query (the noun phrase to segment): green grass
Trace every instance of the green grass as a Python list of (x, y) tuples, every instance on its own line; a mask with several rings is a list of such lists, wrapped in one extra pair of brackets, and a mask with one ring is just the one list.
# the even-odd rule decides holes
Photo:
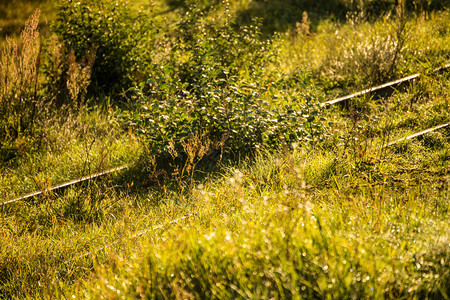
[(140, 143), (134, 135), (120, 129), (110, 115), (105, 117), (106, 112), (97, 108), (82, 112), (78, 112), (79, 116), (71, 115), (59, 127), (61, 120), (55, 120), (55, 124), (48, 124), (45, 135), (45, 140), (40, 143), (44, 145), (44, 149), (33, 149), (33, 143), (23, 140), (23, 151), (14, 159), (9, 160), (0, 166), (0, 196), (1, 202), (7, 201), (26, 193), (45, 189), (54, 185), (115, 167), (135, 163), (140, 153)]
[[(419, 172), (405, 175), (397, 158), (374, 166), (367, 165), (364, 171), (345, 172), (353, 167), (349, 161), (341, 160), (332, 153), (299, 150), (291, 154), (261, 155), (255, 161), (227, 171), (221, 179), (215, 179), (196, 190), (187, 198), (174, 195), (163, 201), (174, 201), (181, 212), (173, 213), (173, 207), (166, 211), (171, 213), (156, 222), (165, 226), (136, 239), (130, 237), (136, 229), (118, 243), (94, 255), (94, 274), (78, 289), (62, 293), (68, 297), (73, 293), (82, 298), (179, 297), (257, 298), (298, 296), (308, 298), (389, 297), (437, 297), (448, 292), (448, 208), (448, 187), (436, 175), (418, 176)], [(334, 159), (338, 159), (335, 174), (327, 174)], [(173, 224), (167, 223), (189, 213), (194, 214)], [(146, 228), (152, 228), (154, 223), (149, 223)], [(158, 212), (162, 206), (153, 207)], [(446, 172), (445, 165), (439, 171)], [(391, 169), (388, 174), (382, 169)], [(311, 160), (314, 165), (304, 163)]]
[[(286, 34), (285, 40), (290, 42), (291, 46), (282, 48), (283, 62), (282, 69), (294, 75), (299, 68), (310, 72), (327, 93), (327, 98), (331, 99), (339, 95), (346, 95), (358, 90), (420, 72), (426, 72), (447, 63), (450, 59), (448, 46), (450, 37), (447, 29), (450, 24), (449, 10), (428, 13), (426, 19), (418, 17), (405, 20), (405, 27), (402, 31), (398, 23), (390, 19), (382, 18), (374, 22), (369, 22), (356, 18), (355, 20), (351, 18), (343, 24), (337, 24), (327, 20), (320, 23), (313, 34), (305, 34), (300, 25)], [(399, 38), (395, 37), (399, 30), (405, 40), (403, 46), (397, 57), (396, 66), (389, 72)]]
[[(8, 276), (2, 279), (7, 293), (20, 297), (37, 293), (52, 294), (56, 291), (68, 297), (73, 293), (82, 298), (158, 296), (179, 297), (190, 295), (194, 297), (281, 297), (285, 296), (318, 297), (401, 297), (437, 297), (448, 292), (448, 227), (449, 213), (448, 164), (436, 164), (425, 173), (419, 169), (407, 170), (412, 164), (394, 151), (389, 151), (389, 157), (378, 163), (368, 161), (355, 166), (352, 159), (335, 152), (300, 149), (291, 153), (261, 154), (254, 159), (222, 172), (221, 178), (208, 179), (187, 195), (168, 192), (166, 196), (137, 190), (126, 192), (109, 181), (71, 190), (56, 198), (49, 196), (32, 205), (18, 204), (2, 212), (2, 262)], [(435, 161), (426, 146), (415, 143), (410, 155), (423, 157), (420, 163)], [(71, 282), (86, 277), (87, 281), (74, 291)], [(132, 237), (143, 229), (150, 229), (142, 237)], [(185, 215), (189, 216), (174, 223), (169, 223)]]
[[(345, 107), (323, 108), (320, 113), (329, 122), (323, 142), (281, 145), (278, 149), (260, 149), (238, 159), (221, 161), (207, 170), (199, 168), (186, 176), (176, 175), (164, 181), (164, 171), (151, 170), (145, 142), (133, 130), (132, 119), (124, 123), (125, 108), (133, 115), (132, 97), (118, 109), (111, 105), (93, 105), (94, 98), (87, 105), (63, 114), (56, 110), (45, 123), (43, 139), (22, 137), (14, 142), (16, 153), (0, 164), (0, 200), (4, 201), (24, 193), (122, 164), (132, 164), (131, 168), (95, 181), (91, 181), (61, 191), (0, 207), (0, 298), (66, 299), (196, 298), (331, 298), (447, 299), (450, 295), (450, 211), (449, 190), (450, 131), (448, 127), (421, 137), (383, 148), (386, 143), (427, 128), (450, 121), (449, 72), (427, 75), (386, 99), (356, 98)], [(384, 68), (386, 61), (375, 60), (364, 45), (379, 45), (372, 51), (380, 57), (391, 51), (379, 43), (387, 40), (396, 23), (392, 19), (335, 21), (324, 17), (315, 21), (310, 33), (289, 30), (273, 38), (274, 51), (280, 55), (261, 71), (261, 82), (275, 81), (279, 96), (268, 100), (273, 107), (285, 105), (288, 94), (314, 95), (323, 100), (375, 82), (367, 67), (373, 62)], [(408, 17), (410, 31), (396, 71), (385, 75), (394, 77), (432, 69), (449, 58), (448, 10), (430, 13), (423, 18)], [(169, 37), (181, 9), (170, 10), (165, 2), (157, 2), (158, 21), (168, 20), (164, 28)], [(231, 9), (240, 11), (252, 1), (231, 3)], [(207, 13), (208, 22), (219, 16), (220, 12)], [(240, 80), (251, 82), (252, 78), (243, 71)], [(352, 59), (356, 54), (361, 64), (354, 68)]]

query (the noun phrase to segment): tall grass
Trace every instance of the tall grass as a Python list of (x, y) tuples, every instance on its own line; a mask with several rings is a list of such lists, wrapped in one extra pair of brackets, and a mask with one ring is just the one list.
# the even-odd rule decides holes
[(39, 103), (38, 92), (38, 76), (40, 45), (39, 34), (37, 28), (41, 11), (37, 10), (30, 17), (26, 23), (19, 40), (7, 37), (5, 42), (1, 44), (0, 53), (0, 131), (2, 137), (0, 143), (3, 143), (6, 137), (16, 138), (24, 131), (32, 129), (36, 115), (36, 107)]
[(334, 23), (329, 20), (320, 22), (314, 32), (307, 32), (300, 30), (307, 25), (299, 22), (297, 30), (292, 30), (286, 35), (292, 46), (283, 48), (284, 68), (295, 75), (299, 68), (310, 72), (313, 76), (328, 93), (330, 98), (336, 93), (343, 94), (408, 75), (446, 63), (450, 57), (446, 45), (450, 36), (443, 28), (449, 25), (448, 11), (433, 12), (422, 16), (410, 15), (402, 6), (398, 6), (395, 14), (385, 15), (375, 20), (369, 22), (364, 15), (348, 15), (346, 22), (339, 24)]

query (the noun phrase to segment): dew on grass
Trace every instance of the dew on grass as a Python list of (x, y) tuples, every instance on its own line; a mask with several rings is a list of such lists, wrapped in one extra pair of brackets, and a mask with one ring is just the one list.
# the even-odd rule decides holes
[(113, 291), (115, 291), (115, 287), (111, 285), (107, 285), (107, 289), (108, 288)]
[(211, 239), (215, 237), (215, 232), (213, 232), (208, 235), (206, 235), (204, 236), (206, 240), (210, 241)]

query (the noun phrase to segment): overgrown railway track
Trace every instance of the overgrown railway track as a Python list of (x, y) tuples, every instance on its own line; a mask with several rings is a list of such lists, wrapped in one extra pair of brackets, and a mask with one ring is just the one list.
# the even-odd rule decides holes
[[(125, 237), (116, 238), (111, 242), (104, 243), (98, 247), (93, 247), (87, 250), (74, 253), (74, 257), (61, 262), (65, 265), (75, 264), (84, 259), (89, 259), (96, 256), (101, 252), (108, 251), (114, 247), (118, 247), (123, 240), (132, 240), (137, 239), (149, 234), (158, 234), (159, 230), (163, 230), (168, 226), (180, 223), (183, 221), (188, 221), (199, 213), (195, 211), (189, 211), (175, 218), (168, 222), (150, 226)], [(46, 189), (28, 193), (19, 197), (0, 203), (0, 208), (6, 205), (11, 204), (44, 195), (49, 192), (60, 192), (72, 186), (99, 179), (106, 176), (129, 168), (129, 165), (124, 165), (93, 174), (88, 175), (53, 186)], [(400, 85), (413, 81), (420, 77), (420, 74), (416, 74), (375, 87), (368, 89), (326, 102), (321, 106), (325, 107), (345, 102), (357, 97), (373, 94), (382, 95), (377, 93), (389, 94), (388, 89), (394, 90), (398, 89)], [(450, 121), (415, 133), (399, 139), (385, 144), (381, 147), (386, 148), (407, 140), (419, 137), (428, 133), (445, 128), (450, 128)], [(445, 66), (445, 70), (449, 68), (450, 64)]]
[[(408, 84), (410, 84), (418, 79), (424, 75), (420, 73), (417, 73), (412, 75), (405, 77), (363, 90), (354, 93), (321, 103), (321, 107), (325, 108), (337, 104), (347, 104), (349, 101), (358, 97), (362, 97), (369, 96), (373, 99), (383, 98), (392, 95), (393, 92), (400, 89)], [(388, 143), (383, 145), (382, 148), (385, 148), (399, 143), (411, 139), (416, 138), (437, 130), (450, 126), (450, 119), (449, 122), (441, 124), (419, 131), (415, 133)], [(431, 73), (442, 73), (450, 70), (450, 64), (446, 64), (433, 70)]]
[[(418, 73), (396, 80), (360, 91), (348, 95), (324, 102), (320, 105), (324, 108), (337, 104), (342, 104), (358, 97), (371, 95), (372, 98), (378, 98), (385, 97), (392, 94), (396, 90), (407, 84), (409, 84), (423, 76), (422, 74)], [(48, 192), (57, 192), (78, 184), (92, 180), (98, 179), (107, 175), (129, 168), (129, 165), (125, 165), (93, 174), (52, 186), (47, 189), (37, 191), (28, 193), (16, 198), (0, 203), (0, 207), (42, 195)], [(431, 127), (383, 145), (382, 147), (385, 148), (410, 139), (416, 138), (431, 132), (450, 126), (450, 121), (436, 126)], [(450, 63), (435, 69), (431, 73), (441, 73), (450, 69)]]
[(86, 182), (92, 180), (98, 179), (107, 175), (129, 168), (129, 164), (121, 166), (85, 176), (72, 180), (56, 185), (52, 186), (47, 189), (37, 191), (28, 193), (16, 198), (0, 203), (0, 207), (20, 201), (26, 200), (33, 197), (36, 197), (48, 192), (54, 192), (61, 191), (69, 187)]

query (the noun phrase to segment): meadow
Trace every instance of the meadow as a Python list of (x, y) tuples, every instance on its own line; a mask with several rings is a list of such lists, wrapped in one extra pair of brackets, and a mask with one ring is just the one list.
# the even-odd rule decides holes
[[(0, 3), (0, 204), (30, 191), (45, 190), (42, 195), (0, 206), (0, 299), (128, 299), (132, 298), (297, 299), (448, 299), (450, 295), (450, 176), (450, 126), (405, 141), (396, 141), (416, 132), (450, 122), (450, 83), (448, 71), (434, 71), (450, 61), (450, 13), (448, 1), (247, 0), (70, 1), (19, 0)], [(359, 96), (341, 105), (322, 106), (328, 100), (418, 72), (422, 76), (384, 97)], [(122, 165), (129, 168), (55, 192), (45, 191), (53, 185)]]

